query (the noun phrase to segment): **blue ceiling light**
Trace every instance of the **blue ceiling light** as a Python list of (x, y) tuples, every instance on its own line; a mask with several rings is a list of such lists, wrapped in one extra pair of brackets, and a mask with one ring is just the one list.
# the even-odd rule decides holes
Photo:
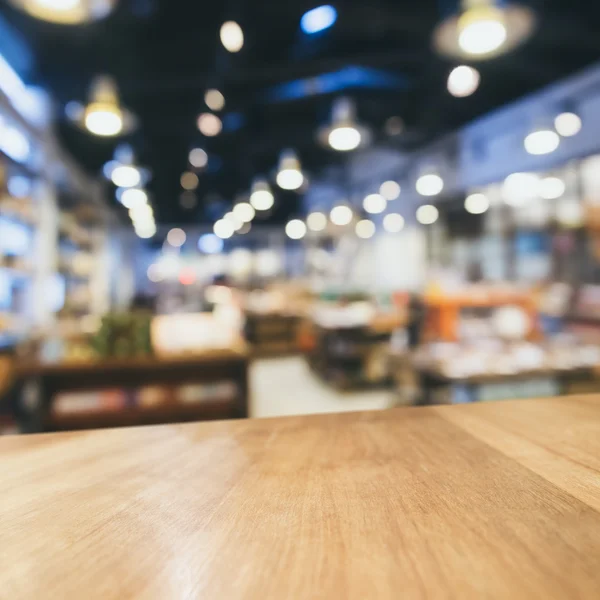
[(336, 22), (337, 16), (337, 12), (333, 6), (329, 5), (323, 5), (306, 12), (301, 19), (301, 29), (307, 34), (314, 34), (329, 28)]

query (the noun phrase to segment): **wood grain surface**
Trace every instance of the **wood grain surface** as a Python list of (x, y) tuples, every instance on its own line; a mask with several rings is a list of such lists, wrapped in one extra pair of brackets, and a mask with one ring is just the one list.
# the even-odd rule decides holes
[(0, 598), (120, 599), (127, 598), (327, 599), (486, 598), (533, 599), (600, 597), (600, 397), (569, 397), (560, 399), (501, 402), (465, 406), (398, 409), (380, 412), (146, 427), (0, 439)]

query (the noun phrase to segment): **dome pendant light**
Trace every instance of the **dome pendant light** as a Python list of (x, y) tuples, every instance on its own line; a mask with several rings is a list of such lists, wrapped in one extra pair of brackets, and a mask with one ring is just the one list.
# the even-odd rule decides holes
[(453, 57), (484, 60), (505, 53), (519, 45), (530, 35), (535, 23), (534, 13), (528, 8), (514, 4), (503, 6), (496, 0), (461, 0), (461, 14), (452, 16), (439, 24), (434, 33), (434, 45), (441, 54)]
[(150, 177), (149, 171), (136, 165), (132, 148), (127, 145), (121, 145), (116, 149), (114, 160), (110, 161), (104, 165), (103, 172), (106, 178), (112, 181), (114, 185), (120, 188), (135, 188), (144, 186), (149, 181)]
[(71, 25), (75, 25), (87, 23), (102, 19), (108, 15), (113, 9), (116, 4), (116, 0), (9, 0), (10, 3), (33, 17), (46, 21), (60, 24)]
[(257, 211), (265, 211), (270, 209), (274, 204), (274, 197), (270, 187), (266, 180), (258, 178), (253, 182), (250, 198), (250, 205)]
[(335, 101), (332, 111), (332, 126), (321, 130), (320, 135), (323, 145), (328, 146), (337, 151), (345, 152), (354, 150), (368, 141), (368, 132), (362, 127), (357, 124), (355, 118), (355, 107), (352, 101), (347, 98), (340, 98)]
[(93, 135), (104, 137), (113, 137), (128, 133), (135, 127), (135, 120), (132, 114), (121, 106), (119, 102), (116, 82), (110, 76), (98, 76), (92, 81), (89, 97), (89, 103), (84, 107), (76, 103), (69, 103), (67, 110), (69, 117), (81, 127)]
[(276, 178), (277, 185), (284, 190), (297, 190), (304, 184), (304, 176), (302, 172), (300, 163), (295, 153), (289, 149), (281, 153), (278, 172)]

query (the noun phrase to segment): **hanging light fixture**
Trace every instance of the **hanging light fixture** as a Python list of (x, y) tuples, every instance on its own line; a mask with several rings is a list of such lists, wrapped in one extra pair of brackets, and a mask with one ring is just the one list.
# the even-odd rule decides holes
[(332, 114), (332, 123), (330, 127), (325, 128), (320, 131), (321, 142), (335, 150), (340, 151), (350, 151), (354, 150), (367, 142), (368, 134), (367, 130), (356, 123), (354, 103), (348, 98), (339, 98), (333, 103)]
[(117, 87), (114, 79), (108, 76), (98, 76), (92, 82), (90, 89), (88, 105), (84, 106), (76, 102), (69, 102), (68, 117), (81, 127), (94, 135), (105, 137), (111, 137), (125, 134), (131, 132), (135, 126), (135, 118), (129, 111), (120, 105)]
[(274, 203), (274, 197), (270, 187), (267, 181), (263, 179), (256, 179), (253, 184), (250, 199), (251, 206), (257, 211), (265, 211), (271, 209)]
[(136, 165), (132, 148), (127, 145), (120, 145), (115, 152), (114, 159), (105, 164), (103, 168), (103, 172), (106, 178), (111, 180), (116, 187), (125, 188), (135, 188), (143, 186), (149, 181), (150, 177), (149, 171)]
[(75, 25), (87, 23), (101, 19), (107, 16), (113, 9), (116, 4), (116, 0), (9, 0), (10, 3), (32, 16), (42, 20), (60, 24), (71, 25)]
[(304, 182), (304, 176), (302, 172), (300, 163), (295, 153), (289, 149), (281, 153), (278, 171), (276, 178), (277, 185), (281, 188), (287, 190), (296, 190), (300, 188)]
[(560, 137), (554, 130), (546, 126), (542, 126), (535, 129), (528, 134), (524, 140), (524, 147), (529, 154), (536, 155), (544, 155), (554, 152), (558, 147), (560, 143)]
[(528, 8), (516, 4), (502, 5), (495, 0), (462, 0), (460, 14), (453, 15), (440, 23), (434, 33), (434, 45), (441, 54), (454, 57), (477, 59), (486, 59), (507, 52), (523, 42), (530, 35), (535, 23), (534, 13)]

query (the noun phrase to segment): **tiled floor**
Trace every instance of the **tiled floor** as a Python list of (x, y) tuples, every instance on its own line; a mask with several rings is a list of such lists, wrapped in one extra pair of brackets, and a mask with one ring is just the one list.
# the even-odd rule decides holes
[(315, 377), (301, 357), (256, 360), (251, 368), (250, 378), (251, 394), (251, 417), (267, 417), (285, 415), (352, 411), (388, 408), (392, 402), (392, 395), (390, 391), (384, 390), (340, 393), (327, 386)]

